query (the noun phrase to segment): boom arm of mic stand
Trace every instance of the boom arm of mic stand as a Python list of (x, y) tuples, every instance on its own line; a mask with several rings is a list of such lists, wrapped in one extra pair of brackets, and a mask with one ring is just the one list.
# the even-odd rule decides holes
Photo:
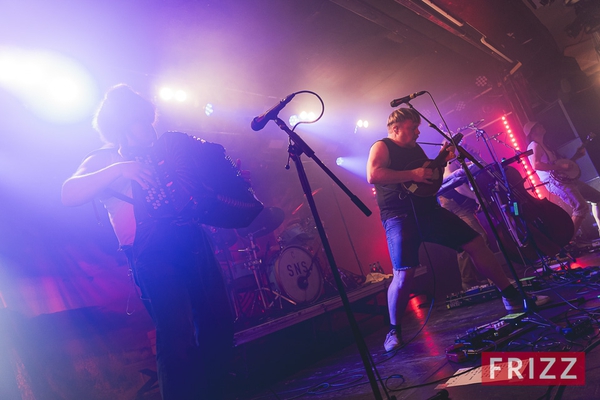
[(366, 216), (370, 216), (372, 212), (366, 205), (343, 184), (328, 167), (323, 164), (310, 147), (299, 135), (288, 128), (286, 124), (280, 119), (276, 117), (275, 123), (290, 136), (291, 139), (300, 150), (310, 158), (314, 160), (319, 167), (338, 185), (351, 200)]

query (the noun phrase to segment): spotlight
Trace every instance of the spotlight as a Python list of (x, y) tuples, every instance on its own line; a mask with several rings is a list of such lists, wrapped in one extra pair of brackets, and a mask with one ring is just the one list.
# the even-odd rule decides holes
[(173, 90), (167, 87), (165, 87), (160, 90), (159, 94), (162, 99), (166, 101), (170, 101), (174, 96), (174, 94)]
[(343, 165), (344, 161), (344, 158), (342, 157), (338, 157), (336, 160), (336, 164), (339, 166)]
[(185, 91), (181, 90), (178, 90), (174, 93), (174, 97), (176, 101), (182, 102), (186, 100), (187, 99), (187, 95)]
[(369, 125), (368, 121), (366, 120), (358, 120), (357, 125), (360, 128), (367, 128)]
[(316, 118), (316, 114), (313, 112), (302, 111), (298, 116), (300, 121), (314, 121)]
[(88, 72), (74, 60), (57, 53), (39, 50), (26, 50), (13, 47), (0, 46), (0, 87), (9, 91), (28, 104), (29, 109), (45, 119), (57, 122), (69, 122), (88, 117), (96, 98), (96, 86)]
[(211, 103), (207, 103), (204, 108), (204, 111), (207, 116), (210, 116), (213, 112), (213, 105)]
[(291, 115), (289, 119), (289, 124), (293, 126), (300, 122), (300, 119), (298, 115)]

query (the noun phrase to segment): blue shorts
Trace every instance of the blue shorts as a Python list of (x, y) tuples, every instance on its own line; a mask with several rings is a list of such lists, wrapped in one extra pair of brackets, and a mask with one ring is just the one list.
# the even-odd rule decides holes
[(413, 213), (402, 214), (383, 221), (383, 225), (385, 229), (389, 252), (394, 270), (405, 270), (419, 265), (419, 248), (422, 242), (430, 242), (446, 246), (457, 251), (462, 251), (462, 247), (480, 235), (460, 218), (451, 212), (441, 207), (437, 207), (422, 213), (418, 216), (418, 225)]

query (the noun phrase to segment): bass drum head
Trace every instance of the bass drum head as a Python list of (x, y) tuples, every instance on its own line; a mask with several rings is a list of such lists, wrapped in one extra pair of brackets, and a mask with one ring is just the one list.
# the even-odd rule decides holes
[(289, 246), (281, 251), (275, 262), (273, 269), (273, 274), (278, 288), (284, 292), (287, 296), (298, 304), (315, 302), (320, 296), (323, 289), (323, 279), (317, 257), (314, 257), (305, 250), (297, 246)]

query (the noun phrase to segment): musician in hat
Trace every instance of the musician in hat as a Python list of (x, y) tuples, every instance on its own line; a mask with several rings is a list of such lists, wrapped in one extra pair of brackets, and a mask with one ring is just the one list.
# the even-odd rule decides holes
[[(380, 209), (380, 216), (384, 227), (393, 268), (393, 277), (387, 293), (390, 328), (384, 343), (384, 349), (391, 352), (403, 346), (400, 325), (402, 316), (407, 305), (416, 268), (419, 264), (419, 248), (422, 242), (431, 242), (443, 245), (458, 251), (467, 251), (480, 274), (493, 281), (501, 292), (504, 305), (507, 311), (514, 312), (523, 310), (523, 300), (513, 285), (509, 282), (493, 252), (486, 246), (483, 238), (465, 222), (456, 215), (440, 206), (436, 200), (435, 191), (432, 196), (426, 197), (415, 196), (409, 189), (422, 183), (433, 184), (434, 173), (431, 168), (426, 168), (423, 163), (427, 158), (426, 154), (416, 142), (420, 134), (419, 127), (422, 118), (413, 108), (398, 108), (388, 116), (387, 137), (376, 142), (371, 147), (367, 163), (367, 181), (375, 185), (378, 205)], [(446, 143), (439, 152), (447, 162), (454, 157), (454, 148)], [(547, 296), (531, 297), (531, 304), (542, 305), (550, 300)]]
[(598, 211), (598, 203), (600, 203), (600, 192), (584, 182), (574, 177), (569, 177), (568, 172), (572, 166), (574, 161), (584, 156), (585, 152), (584, 146), (580, 146), (570, 161), (562, 158), (545, 144), (544, 139), (546, 132), (544, 125), (536, 121), (529, 121), (522, 127), (528, 142), (528, 150), (534, 150), (529, 157), (530, 164), (536, 171), (541, 181), (546, 184), (546, 190), (558, 197), (572, 209), (572, 219), (574, 226), (574, 236), (571, 244), (575, 244), (579, 229), (582, 223), (590, 211), (590, 206), (597, 225), (600, 230), (600, 221)]
[(139, 288), (141, 297), (156, 327), (157, 372), (162, 398), (175, 400), (208, 398), (223, 399), (233, 338), (233, 321), (220, 269), (207, 235), (199, 224), (184, 215), (150, 219), (139, 221), (132, 200), (134, 188), (144, 191), (158, 185), (155, 169), (135, 159), (130, 155), (149, 152), (158, 141), (154, 126), (156, 113), (154, 105), (126, 85), (120, 84), (108, 90), (95, 115), (93, 124), (106, 145), (87, 156), (73, 176), (64, 181), (62, 189), (62, 202), (68, 206), (77, 206), (98, 198), (106, 209), (121, 248), (128, 256), (135, 281)]

